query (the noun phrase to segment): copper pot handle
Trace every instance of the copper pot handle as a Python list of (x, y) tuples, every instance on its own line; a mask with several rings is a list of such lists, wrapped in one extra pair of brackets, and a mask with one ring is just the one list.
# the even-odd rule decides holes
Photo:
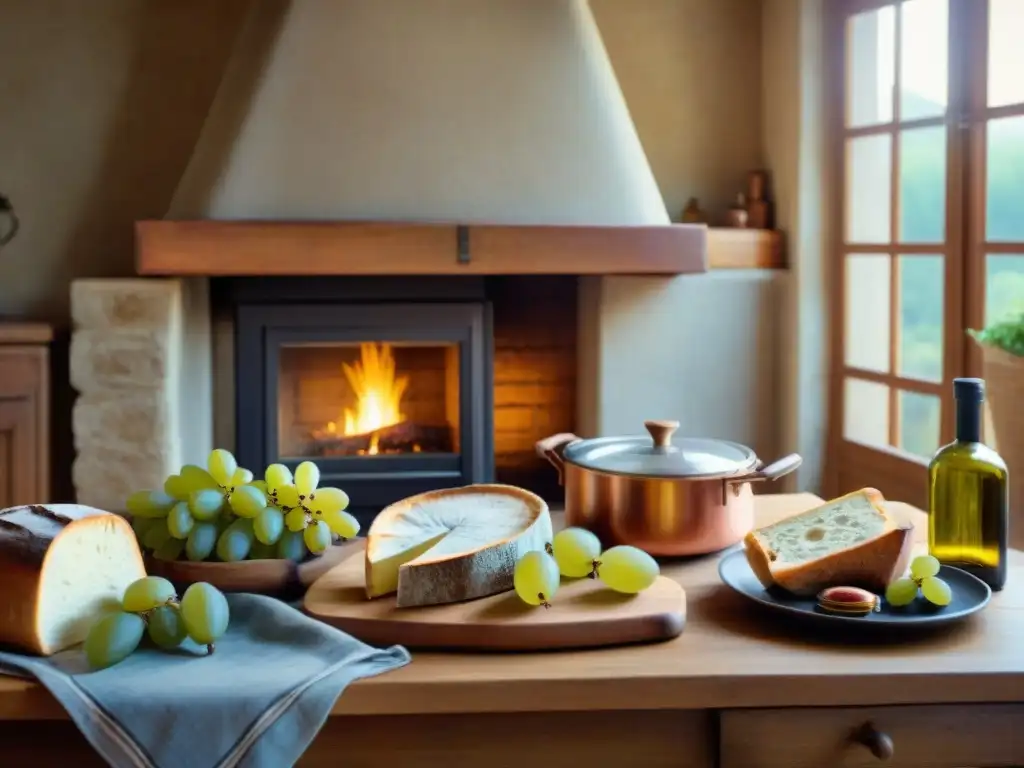
[(539, 456), (546, 459), (554, 466), (558, 473), (559, 484), (562, 485), (564, 480), (564, 460), (562, 454), (565, 447), (571, 443), (580, 439), (577, 435), (570, 433), (559, 433), (535, 442), (535, 450)]
[(798, 454), (794, 453), (783, 457), (766, 466), (761, 467), (748, 474), (734, 477), (725, 478), (723, 485), (723, 504), (728, 504), (729, 488), (734, 489), (735, 493), (739, 493), (741, 484), (751, 482), (774, 481), (798, 469), (802, 463), (802, 457)]
[(802, 465), (802, 457), (798, 454), (792, 453), (756, 470), (748, 475), (729, 479), (732, 483), (745, 482), (774, 481), (797, 470)]

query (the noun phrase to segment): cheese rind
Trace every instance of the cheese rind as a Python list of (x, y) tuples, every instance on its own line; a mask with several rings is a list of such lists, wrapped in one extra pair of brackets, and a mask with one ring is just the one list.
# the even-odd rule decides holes
[(134, 533), (128, 523), (120, 516), (91, 507), (74, 504), (50, 504), (18, 507), (0, 510), (0, 643), (9, 644), (32, 653), (50, 655), (82, 641), (95, 619), (118, 605), (128, 585), (147, 574)]
[(397, 592), (397, 606), (404, 607), (449, 603), (478, 598), (512, 589), (515, 564), (525, 552), (544, 548), (553, 539), (548, 505), (538, 496), (517, 487), (495, 484), (479, 484), (459, 488), (428, 492), (399, 501), (380, 512), (368, 531), (365, 563), (367, 596), (373, 598)]
[(812, 595), (829, 586), (857, 586), (883, 593), (888, 584), (903, 574), (909, 562), (913, 540), (913, 526), (895, 521), (886, 511), (882, 494), (874, 488), (865, 488), (779, 522), (751, 531), (743, 541), (748, 562), (758, 579), (766, 589), (776, 585), (796, 595)]

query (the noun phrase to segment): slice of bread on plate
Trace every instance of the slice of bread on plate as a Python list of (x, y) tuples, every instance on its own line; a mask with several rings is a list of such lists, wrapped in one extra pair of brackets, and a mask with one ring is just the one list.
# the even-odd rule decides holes
[(798, 596), (812, 596), (828, 586), (857, 586), (882, 593), (888, 584), (903, 575), (909, 563), (913, 541), (913, 525), (895, 520), (886, 510), (882, 494), (874, 488), (864, 488), (778, 522), (750, 531), (743, 541), (747, 559), (754, 573), (765, 588), (778, 587)]

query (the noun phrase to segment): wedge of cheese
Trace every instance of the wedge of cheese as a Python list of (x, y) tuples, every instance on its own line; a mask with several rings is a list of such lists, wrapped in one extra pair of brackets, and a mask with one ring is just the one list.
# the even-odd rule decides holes
[(17, 507), (0, 510), (0, 644), (9, 644), (32, 653), (49, 655), (81, 642), (94, 621), (106, 611), (118, 607), (128, 585), (147, 574), (134, 532), (122, 517), (91, 507), (74, 504), (48, 504)]
[(908, 566), (913, 540), (913, 526), (895, 521), (886, 511), (882, 494), (874, 488), (864, 488), (805, 512), (750, 532), (744, 541), (747, 560), (758, 579), (766, 589), (776, 585), (796, 595), (814, 595), (828, 586), (858, 586), (881, 593), (889, 583), (902, 575)]
[(404, 607), (449, 603), (478, 598), (512, 589), (515, 564), (524, 552), (542, 549), (552, 540), (552, 526), (547, 504), (533, 493), (511, 486), (492, 484), (480, 484), (425, 493), (402, 500), (382, 510), (371, 525), (367, 535), (365, 563), (367, 595), (370, 599), (397, 592), (397, 606)]

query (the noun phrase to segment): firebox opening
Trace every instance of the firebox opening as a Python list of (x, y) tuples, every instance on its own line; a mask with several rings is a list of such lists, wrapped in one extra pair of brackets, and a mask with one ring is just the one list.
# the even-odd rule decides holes
[(457, 345), (407, 342), (363, 342), (350, 344), (296, 344), (283, 346), (279, 354), (278, 391), (278, 453), (285, 458), (318, 458), (336, 456), (362, 456), (419, 453), (459, 453), (459, 362)]

